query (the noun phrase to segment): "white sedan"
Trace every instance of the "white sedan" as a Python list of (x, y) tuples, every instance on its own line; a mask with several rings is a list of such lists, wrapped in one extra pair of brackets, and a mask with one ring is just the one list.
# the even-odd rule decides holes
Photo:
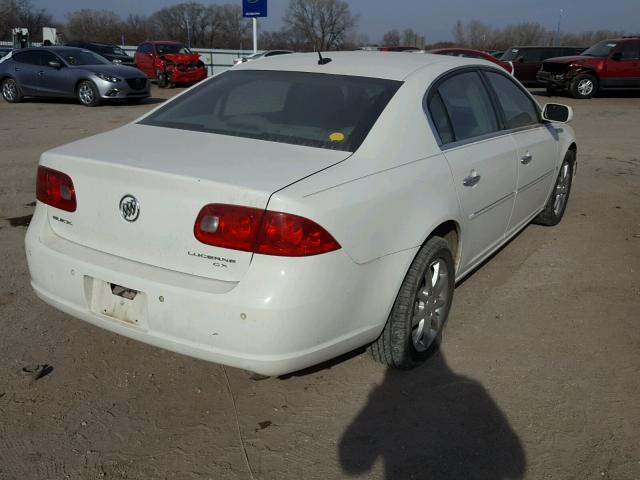
[(530, 222), (553, 226), (563, 217), (576, 164), (576, 148), (569, 107), (551, 104), (541, 109), (531, 95), (500, 67), (486, 61), (437, 55), (391, 55), (375, 52), (332, 52), (319, 62), (317, 54), (291, 54), (243, 64), (197, 85), (134, 122), (115, 130), (53, 149), (42, 155), (37, 174), (37, 207), (25, 241), (33, 288), (41, 299), (68, 314), (117, 333), (176, 352), (268, 375), (283, 374), (316, 364), (367, 344), (375, 359), (397, 368), (410, 368), (423, 362), (437, 345), (452, 302), (455, 284)]

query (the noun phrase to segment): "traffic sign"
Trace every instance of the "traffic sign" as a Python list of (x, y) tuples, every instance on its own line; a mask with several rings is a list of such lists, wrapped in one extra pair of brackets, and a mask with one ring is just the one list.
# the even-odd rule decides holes
[(267, 0), (243, 0), (243, 17), (250, 18), (267, 17)]

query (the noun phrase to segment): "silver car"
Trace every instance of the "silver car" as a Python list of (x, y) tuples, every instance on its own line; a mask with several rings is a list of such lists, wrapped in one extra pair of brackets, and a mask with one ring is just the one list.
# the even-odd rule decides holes
[(136, 68), (119, 65), (115, 65), (96, 53), (84, 49), (68, 47), (45, 47), (43, 48), (27, 48), (12, 52), (10, 56), (4, 58), (0, 63), (0, 90), (4, 99), (10, 103), (18, 103), (25, 97), (55, 97), (76, 98), (83, 106), (97, 106), (101, 101), (115, 99), (136, 102), (150, 95), (148, 78)]

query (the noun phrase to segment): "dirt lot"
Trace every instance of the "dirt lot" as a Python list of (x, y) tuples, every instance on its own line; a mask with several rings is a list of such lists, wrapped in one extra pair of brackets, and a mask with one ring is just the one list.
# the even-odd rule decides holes
[[(565, 219), (557, 228), (530, 226), (458, 288), (442, 352), (425, 367), (409, 372), (388, 372), (360, 352), (296, 376), (258, 380), (246, 372), (199, 361), (137, 343), (85, 324), (45, 305), (31, 292), (23, 248), (24, 220), (33, 210), (35, 168), (40, 154), (49, 148), (122, 125), (158, 103), (88, 109), (69, 102), (33, 101), (17, 105), (0, 104), (0, 479), (306, 479), (377, 478), (390, 480), (419, 479), (640, 479), (640, 219), (640, 94), (581, 101), (561, 99), (575, 107), (580, 164)], [(22, 369), (41, 364), (54, 368), (40, 380)]]

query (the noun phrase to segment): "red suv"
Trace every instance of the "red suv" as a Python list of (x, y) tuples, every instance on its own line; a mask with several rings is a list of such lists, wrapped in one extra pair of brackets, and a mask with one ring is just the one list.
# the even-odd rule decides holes
[(640, 37), (625, 37), (620, 39), (606, 40), (598, 43), (577, 56), (552, 58), (544, 62), (542, 67), (537, 76), (538, 81), (546, 86), (548, 94), (552, 95), (564, 90), (570, 92), (573, 97), (581, 99), (590, 98), (600, 90), (611, 89), (640, 89)]
[(159, 87), (164, 89), (177, 83), (195, 83), (207, 77), (207, 69), (197, 53), (192, 53), (188, 48), (177, 42), (165, 41), (151, 41), (140, 44), (134, 56), (135, 66), (142, 71), (151, 79), (156, 79)]

